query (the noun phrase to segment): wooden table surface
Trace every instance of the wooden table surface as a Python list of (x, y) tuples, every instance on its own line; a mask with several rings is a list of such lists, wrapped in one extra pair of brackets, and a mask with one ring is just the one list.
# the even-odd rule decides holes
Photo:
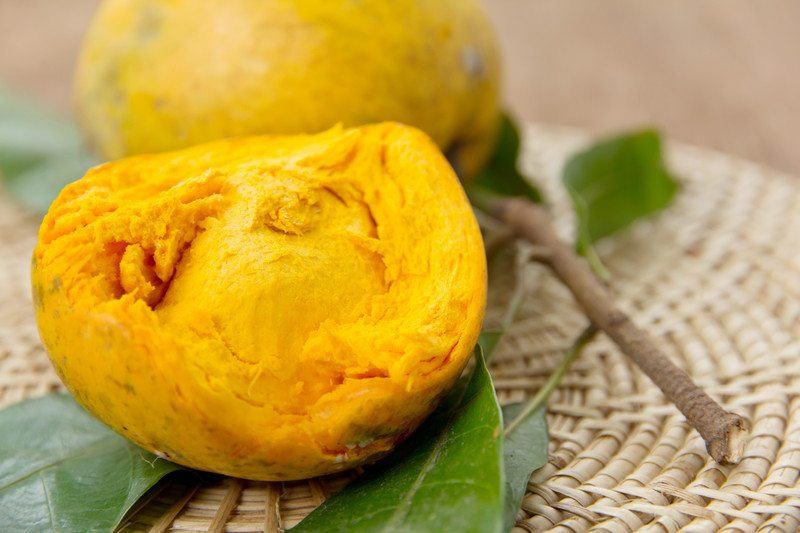
[[(759, 161), (800, 175), (800, 31), (800, 2), (794, 0), (668, 0), (657, 2), (634, 0), (485, 0), (505, 52), (505, 99), (521, 118), (586, 128), (601, 133), (642, 125), (656, 125), (674, 138), (710, 146)], [(0, 82), (18, 88), (65, 112), (69, 109), (71, 76), (79, 42), (98, 0), (0, 0)]]

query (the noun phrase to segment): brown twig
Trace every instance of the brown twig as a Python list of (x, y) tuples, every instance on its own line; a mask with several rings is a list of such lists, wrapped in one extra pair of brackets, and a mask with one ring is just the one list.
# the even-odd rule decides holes
[(702, 390), (686, 373), (675, 365), (659, 350), (651, 336), (636, 326), (628, 315), (618, 308), (608, 290), (592, 271), (584, 259), (578, 256), (555, 232), (548, 213), (544, 207), (522, 199), (503, 199), (494, 199), (489, 206), (491, 214), (503, 221), (519, 236), (538, 246), (548, 249), (550, 253), (541, 259), (568, 288), (593, 324), (608, 335), (635, 364), (658, 386), (669, 400), (678, 407), (692, 426), (698, 431), (705, 441), (708, 452), (718, 463), (737, 463), (742, 457), (748, 434), (747, 422), (741, 417), (725, 410)]

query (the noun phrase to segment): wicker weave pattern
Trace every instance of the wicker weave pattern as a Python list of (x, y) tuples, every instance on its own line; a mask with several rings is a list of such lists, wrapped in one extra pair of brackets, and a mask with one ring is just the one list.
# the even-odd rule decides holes
[[(683, 191), (669, 211), (602, 245), (600, 252), (613, 274), (613, 285), (624, 307), (660, 340), (665, 350), (727, 407), (750, 419), (754, 437), (737, 467), (719, 467), (706, 456), (701, 439), (682, 422), (682, 417), (606, 338), (598, 338), (580, 358), (550, 401), (551, 454), (549, 464), (534, 475), (517, 519), (520, 530), (592, 531), (796, 531), (800, 529), (800, 228), (800, 181), (714, 152), (683, 146), (672, 146), (672, 165), (683, 178)], [(268, 531), (291, 527), (349, 479), (352, 475), (283, 484), (224, 479), (199, 485), (192, 479), (177, 478), (156, 494), (135, 515), (126, 529)], [(58, 382), (37, 339), (28, 292), (28, 258), (34, 242), (35, 221), (0, 196), (0, 406), (58, 388)], [(495, 354), (492, 371), (502, 401), (520, 401), (539, 387), (585, 321), (562, 286), (538, 265), (526, 264), (521, 277), (530, 292), (510, 332)], [(548, 190), (561, 229), (569, 236), (572, 221), (557, 179), (566, 156), (586, 140), (575, 132), (533, 126), (527, 130), (524, 168)], [(494, 279), (488, 321), (497, 320), (514, 281), (510, 275)]]

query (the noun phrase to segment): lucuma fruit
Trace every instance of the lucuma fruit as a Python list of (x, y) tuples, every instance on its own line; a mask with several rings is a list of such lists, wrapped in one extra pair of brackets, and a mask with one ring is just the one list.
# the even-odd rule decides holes
[(101, 5), (84, 42), (76, 74), (75, 88), (78, 117), (87, 139), (106, 158), (112, 159), (135, 154), (171, 150), (225, 137), (259, 134), (317, 133), (340, 123), (351, 126), (390, 120), (416, 126), (429, 134), (442, 150), (453, 156), (466, 177), (473, 176), (486, 160), (494, 144), (498, 121), (499, 55), (492, 28), (477, 0), (219, 0), (105, 0)]
[(421, 131), (392, 122), (352, 129), (335, 128), (317, 135), (242, 138), (218, 141), (179, 151), (132, 157), (98, 166), (62, 191), (43, 221), (33, 258), (32, 279), (39, 332), (59, 375), (80, 403), (112, 428), (147, 449), (182, 465), (250, 479), (289, 480), (331, 473), (379, 458), (413, 430), (460, 375), (475, 345), (485, 308), (486, 268), (480, 232), (459, 181), (435, 144)]

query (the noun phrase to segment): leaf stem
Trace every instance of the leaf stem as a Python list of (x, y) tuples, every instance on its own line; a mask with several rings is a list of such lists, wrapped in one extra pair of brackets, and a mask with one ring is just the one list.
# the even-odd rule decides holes
[(576, 246), (577, 252), (584, 256), (594, 273), (602, 280), (607, 281), (610, 279), (610, 273), (600, 259), (595, 250), (586, 222), (588, 215), (588, 209), (585, 199), (578, 193), (568, 183), (564, 183), (572, 200), (574, 209), (578, 215), (578, 241)]
[(507, 436), (514, 432), (519, 425), (532, 414), (545, 404), (552, 393), (557, 387), (573, 362), (580, 354), (585, 346), (589, 344), (598, 331), (598, 328), (592, 324), (585, 328), (574, 342), (553, 371), (547, 381), (526, 404), (518, 415), (506, 428), (504, 435)]

